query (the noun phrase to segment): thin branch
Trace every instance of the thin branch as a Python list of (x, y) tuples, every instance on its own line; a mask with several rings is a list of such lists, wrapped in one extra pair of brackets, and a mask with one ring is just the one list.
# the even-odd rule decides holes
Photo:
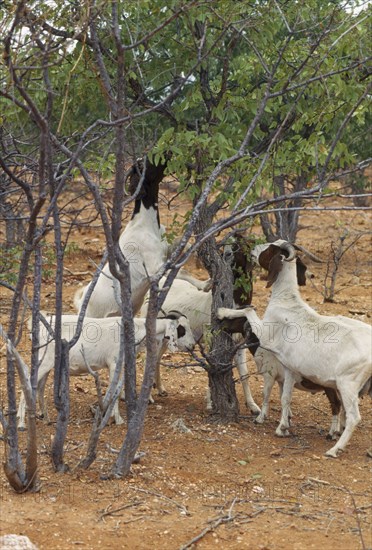
[(329, 180), (326, 177), (326, 173), (330, 162), (332, 158), (334, 151), (341, 136), (346, 126), (358, 108), (371, 91), (372, 87), (372, 83), (369, 83), (365, 90), (356, 103), (352, 108), (347, 114), (343, 121), (340, 125), (332, 142), (326, 159), (323, 166), (318, 178), (319, 182), (319, 186), (320, 190), (324, 188)]
[(275, 0), (274, 1), (274, 3), (280, 15), (283, 20), (286, 27), (289, 33), (292, 34), (293, 31), (292, 30), (284, 14), (277, 1)]

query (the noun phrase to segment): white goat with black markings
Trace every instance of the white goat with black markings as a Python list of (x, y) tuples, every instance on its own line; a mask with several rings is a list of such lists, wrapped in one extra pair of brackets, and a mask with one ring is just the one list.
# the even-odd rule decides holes
[[(81, 335), (75, 345), (69, 351), (69, 363), (70, 375), (74, 376), (85, 375), (107, 367), (109, 371), (109, 380), (113, 379), (119, 354), (120, 344), (121, 317), (99, 318), (89, 318), (85, 317), (83, 322)], [(156, 335), (158, 347), (163, 350), (168, 349), (172, 352), (191, 350), (195, 343), (187, 318), (174, 313), (165, 318), (156, 320)], [(40, 409), (43, 416), (47, 421), (48, 415), (44, 399), (45, 386), (49, 372), (54, 368), (55, 354), (54, 340), (43, 325), (39, 333), (40, 343), (39, 356), (40, 364), (38, 372), (38, 396)], [(75, 332), (78, 320), (78, 315), (63, 315), (61, 320), (62, 330), (61, 337), (67, 340), (71, 340)], [(135, 318), (134, 323), (135, 327), (136, 353), (145, 348), (146, 331), (145, 326), (145, 319)], [(23, 394), (22, 395), (17, 415), (19, 419), (18, 427), (22, 430), (25, 426), (25, 400)], [(122, 424), (123, 420), (119, 412), (118, 400), (116, 400), (112, 413), (116, 424)], [(53, 329), (55, 325), (55, 316), (48, 316), (47, 319)], [(31, 320), (29, 320), (29, 329), (31, 329)]]
[[(119, 245), (130, 266), (132, 299), (134, 312), (139, 311), (149, 287), (149, 277), (157, 272), (166, 259), (168, 246), (164, 236), (164, 229), (160, 224), (158, 206), (158, 198), (159, 184), (164, 176), (165, 164), (154, 165), (146, 160), (141, 177), (138, 166), (134, 165), (130, 173), (130, 183), (129, 190), (132, 195), (135, 191), (141, 179), (143, 179), (140, 191), (135, 200), (132, 217), (119, 238)], [(108, 264), (106, 264), (99, 277), (89, 301), (86, 313), (87, 317), (108, 317), (120, 314), (120, 294), (119, 283), (112, 275)], [(74, 302), (76, 309), (80, 311), (84, 298), (90, 285), (76, 291)]]
[[(248, 321), (245, 308), (239, 310), (226, 308), (218, 308), (218, 317), (222, 323), (220, 328), (229, 333), (240, 333), (244, 336), (246, 343), (245, 343), (252, 355), (256, 365), (258, 374), (262, 375), (264, 379), (263, 400), (260, 414), (256, 417), (254, 421), (261, 424), (267, 419), (268, 415), (271, 392), (276, 381), (280, 390), (280, 396), (282, 395), (285, 376), (285, 370), (283, 366), (273, 353), (260, 347), (260, 342)], [(341, 428), (340, 424), (341, 420), (340, 415), (341, 403), (335, 390), (317, 385), (305, 379), (299, 374), (295, 372), (295, 381), (294, 388), (312, 393), (324, 391), (328, 398), (332, 411), (332, 423), (327, 438), (330, 439), (335, 439)], [(290, 435), (288, 431), (284, 433), (278, 427), (276, 431), (278, 436)], [(288, 424), (292, 415), (290, 408), (288, 408)]]
[[(262, 348), (257, 337), (253, 332), (248, 322), (244, 324), (247, 320), (243, 310), (231, 310), (227, 308), (220, 308), (218, 312), (218, 317), (223, 322), (223, 330), (227, 331), (231, 333), (235, 327), (241, 331), (244, 327), (242, 334), (246, 340), (246, 344), (254, 359), (257, 368), (257, 372), (264, 377), (263, 401), (260, 414), (255, 419), (255, 423), (263, 423), (268, 416), (269, 407), (271, 392), (276, 381), (280, 390), (280, 395), (282, 395), (285, 376), (284, 366), (278, 360), (273, 353)], [(341, 403), (335, 391), (331, 388), (324, 388), (304, 379), (300, 374), (296, 375), (295, 388), (313, 393), (324, 391), (330, 403), (332, 411), (332, 423), (327, 438), (334, 439), (341, 429), (340, 422), (341, 420), (340, 415)], [(300, 258), (297, 258), (296, 272), (298, 285), (302, 286), (306, 284), (306, 279), (305, 275), (307, 268)], [(266, 249), (269, 244), (256, 246), (252, 251), (252, 255), (257, 262), (257, 253)], [(278, 428), (276, 432), (278, 436), (288, 435), (289, 431), (284, 433)], [(288, 408), (288, 423), (292, 415), (289, 407)], [(274, 243), (278, 246), (286, 241), (279, 240)]]
[[(188, 318), (195, 340), (200, 341), (205, 334), (209, 331), (211, 322), (212, 291), (202, 292), (194, 285), (184, 280), (175, 279), (170, 288), (159, 315), (166, 314), (172, 311), (179, 311)], [(226, 260), (231, 261), (235, 282), (244, 274), (251, 280), (252, 265), (250, 261), (249, 250), (244, 238), (238, 237), (232, 247), (225, 247), (224, 255)], [(247, 366), (246, 349), (239, 349), (235, 356), (234, 361), (239, 373), (247, 406), (255, 416), (260, 413), (260, 409), (253, 399), (248, 380), (249, 374)], [(160, 352), (157, 359), (156, 380), (157, 391), (159, 395), (166, 395), (167, 393), (161, 381), (160, 363), (162, 354)], [(241, 288), (235, 287), (234, 292), (234, 300), (236, 304), (250, 303), (252, 291), (243, 298), (244, 292)], [(207, 409), (212, 409), (209, 390), (207, 396)], [(147, 312), (147, 306), (146, 301), (141, 310), (141, 315), (145, 316)], [(237, 334), (233, 337), (238, 345), (242, 339), (241, 334)], [(161, 279), (160, 284), (164, 284), (165, 279)]]
[(298, 374), (316, 385), (330, 388), (336, 391), (340, 397), (345, 413), (345, 428), (338, 442), (326, 452), (327, 456), (336, 457), (339, 452), (344, 450), (361, 418), (358, 404), (360, 395), (367, 392), (372, 396), (372, 327), (360, 321), (341, 316), (327, 316), (318, 314), (301, 298), (297, 283), (297, 261), (295, 248), (289, 243), (281, 241), (270, 245), (258, 246), (252, 253), (260, 265), (268, 270), (268, 286), (272, 286), (272, 293), (262, 321), (258, 317), (253, 308), (245, 308), (245, 314), (260, 342), (261, 347), (273, 353), (285, 368), (285, 377), (282, 398), (282, 416), (279, 428), (284, 435), (289, 427), (288, 420), (292, 391)]

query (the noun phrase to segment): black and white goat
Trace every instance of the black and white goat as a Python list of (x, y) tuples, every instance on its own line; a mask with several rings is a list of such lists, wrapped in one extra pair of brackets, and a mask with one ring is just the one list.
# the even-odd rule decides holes
[[(179, 311), (188, 318), (195, 340), (199, 342), (209, 328), (211, 323), (212, 291), (202, 292), (189, 282), (175, 278), (162, 306), (162, 312), (166, 314), (172, 311)], [(237, 237), (235, 243), (225, 247), (224, 254), (225, 260), (231, 263), (235, 282), (242, 276), (246, 276), (252, 285), (252, 267), (249, 244), (243, 237)], [(247, 407), (256, 415), (260, 413), (260, 409), (252, 397), (248, 379), (249, 375), (247, 365), (245, 349), (239, 349), (235, 356), (235, 363), (239, 373)], [(241, 287), (236, 286), (234, 290), (234, 302), (238, 305), (250, 303), (252, 295), (252, 289), (246, 295)], [(166, 391), (162, 383), (160, 366), (161, 354), (159, 354), (157, 362), (156, 379), (157, 390), (159, 395), (166, 395)], [(141, 315), (145, 316), (147, 312), (147, 306), (146, 301), (141, 310)], [(209, 391), (207, 393), (207, 408), (212, 409)], [(235, 338), (237, 344), (242, 340), (241, 335), (236, 333)], [(164, 279), (160, 282), (165, 284)]]
[[(90, 318), (84, 317), (81, 336), (69, 352), (69, 367), (71, 376), (87, 375), (91, 371), (95, 372), (103, 368), (108, 368), (110, 383), (113, 379), (120, 348), (120, 339), (121, 317), (99, 318)], [(168, 349), (172, 352), (191, 350), (195, 343), (187, 318), (173, 312), (166, 318), (156, 320), (156, 335), (158, 347), (163, 350)], [(54, 368), (55, 356), (55, 347), (54, 342), (45, 327), (41, 327), (39, 336), (40, 340), (38, 380), (38, 393), (39, 405), (43, 416), (47, 421), (48, 415), (44, 399), (45, 386), (49, 372)], [(69, 340), (73, 337), (77, 325), (78, 315), (63, 315), (61, 320), (62, 324), (62, 338)], [(135, 327), (136, 349), (137, 353), (145, 347), (146, 330), (145, 325), (145, 319), (134, 318)], [(19, 419), (18, 427), (22, 430), (25, 426), (25, 400), (23, 394), (22, 395), (17, 415)], [(112, 414), (117, 424), (122, 424), (124, 420), (120, 417), (118, 400), (116, 400)], [(54, 329), (55, 316), (49, 316), (48, 321)], [(31, 320), (29, 320), (29, 328), (31, 331)]]
[(326, 387), (335, 391), (340, 397), (345, 413), (345, 428), (338, 442), (326, 452), (327, 456), (336, 457), (339, 451), (344, 450), (361, 418), (358, 405), (359, 395), (368, 392), (372, 397), (372, 327), (360, 321), (341, 316), (326, 316), (318, 314), (302, 299), (298, 289), (297, 275), (300, 263), (294, 247), (289, 243), (282, 241), (268, 245), (261, 245), (251, 252), (261, 266), (268, 270), (268, 286), (272, 286), (272, 293), (262, 321), (258, 317), (253, 308), (246, 308), (244, 312), (263, 349), (272, 352), (284, 368), (285, 376), (282, 397), (282, 417), (279, 428), (284, 434), (287, 430), (292, 391), (298, 375), (316, 386)]
[[(135, 200), (132, 217), (119, 238), (119, 245), (130, 265), (131, 285), (133, 308), (135, 313), (139, 311), (149, 287), (149, 277), (157, 272), (166, 259), (168, 247), (164, 235), (164, 229), (160, 224), (158, 205), (158, 197), (159, 185), (163, 178), (166, 165), (161, 163), (156, 166), (146, 160), (143, 170), (143, 181), (140, 191)], [(120, 293), (118, 281), (112, 276), (107, 263), (99, 277), (89, 301), (86, 313), (87, 317), (108, 317), (120, 314)], [(135, 191), (140, 181), (140, 174), (136, 165), (131, 169), (129, 190), (132, 195)], [(74, 300), (75, 307), (79, 312), (89, 285), (76, 292)]]

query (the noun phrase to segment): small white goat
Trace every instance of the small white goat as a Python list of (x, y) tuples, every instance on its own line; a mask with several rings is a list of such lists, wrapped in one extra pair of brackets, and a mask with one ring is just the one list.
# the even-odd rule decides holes
[[(188, 318), (195, 340), (199, 341), (209, 329), (211, 321), (212, 291), (202, 292), (197, 289), (195, 285), (191, 284), (187, 281), (176, 278), (173, 282), (171, 287), (163, 304), (161, 311), (166, 314), (172, 311), (176, 311), (180, 312)], [(246, 404), (253, 414), (260, 414), (260, 409), (253, 399), (250, 388), (248, 379), (249, 375), (247, 365), (245, 349), (239, 349), (235, 356), (235, 363), (241, 379)], [(247, 259), (246, 242), (244, 248), (241, 242), (244, 238), (239, 238), (237, 246), (232, 246), (232, 250), (228, 249), (226, 254), (232, 254), (233, 258), (228, 260), (233, 262), (232, 266), (235, 279), (237, 279), (243, 274), (251, 275), (251, 263)], [(156, 382), (157, 390), (159, 395), (166, 395), (166, 391), (162, 383), (160, 371), (161, 351), (158, 356)], [(234, 298), (235, 302), (239, 303), (240, 299), (241, 290), (237, 289), (234, 293)], [(207, 393), (207, 409), (212, 409), (209, 390)], [(141, 316), (146, 316), (147, 306), (146, 301), (141, 310)], [(234, 338), (238, 344), (241, 339), (241, 335), (237, 333)], [(160, 284), (164, 284), (165, 279), (161, 279)]]
[(326, 452), (326, 456), (337, 457), (338, 452), (344, 450), (361, 418), (358, 403), (359, 394), (368, 391), (371, 395), (372, 361), (372, 327), (360, 321), (340, 316), (326, 316), (318, 314), (301, 298), (297, 283), (297, 259), (294, 247), (288, 243), (280, 242), (264, 246), (260, 245), (251, 253), (262, 267), (268, 270), (268, 286), (272, 286), (272, 293), (262, 322), (252, 308), (246, 308), (245, 313), (253, 331), (259, 339), (261, 347), (272, 352), (285, 367), (285, 377), (282, 398), (282, 417), (279, 427), (284, 434), (287, 430), (291, 397), (296, 374), (320, 386), (332, 388), (338, 392), (346, 415), (345, 429), (337, 443)]
[[(69, 353), (70, 376), (86, 375), (90, 371), (97, 371), (103, 368), (108, 368), (110, 382), (113, 378), (120, 347), (120, 335), (121, 317), (101, 318), (89, 318), (85, 316), (80, 337)], [(156, 329), (158, 346), (163, 349), (168, 348), (171, 352), (191, 350), (195, 343), (187, 318), (183, 316), (176, 318), (172, 314), (172, 318), (156, 319)], [(40, 409), (47, 421), (48, 415), (44, 400), (44, 390), (49, 372), (54, 368), (54, 360), (55, 346), (53, 340), (43, 325), (40, 331), (40, 341), (39, 360), (41, 361), (38, 372), (38, 396)], [(69, 340), (73, 337), (77, 325), (78, 315), (62, 315), (62, 338)], [(136, 349), (137, 353), (145, 347), (146, 332), (145, 327), (145, 319), (134, 318), (135, 327)], [(17, 415), (19, 419), (18, 427), (22, 430), (25, 426), (25, 400), (23, 394), (22, 395)], [(123, 420), (120, 415), (118, 401), (115, 402), (112, 415), (117, 424), (122, 424)], [(55, 317), (51, 316), (47, 318), (53, 329), (55, 324)]]

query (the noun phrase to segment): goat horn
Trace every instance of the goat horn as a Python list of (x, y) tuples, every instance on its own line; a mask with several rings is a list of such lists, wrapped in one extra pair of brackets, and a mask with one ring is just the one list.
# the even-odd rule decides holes
[(177, 310), (169, 310), (167, 314), (168, 318), (169, 316), (173, 316), (176, 318), (174, 319), (179, 319), (181, 317), (185, 317), (185, 315), (179, 311)]
[(325, 263), (325, 260), (323, 260), (302, 246), (297, 244), (294, 244), (294, 247), (298, 250), (303, 253), (310, 259), (316, 263)]
[(295, 248), (294, 247), (291, 243), (287, 242), (284, 242), (280, 244), (280, 248), (287, 251), (289, 255), (288, 258), (285, 258), (286, 261), (291, 261), (295, 258), (296, 254)]

